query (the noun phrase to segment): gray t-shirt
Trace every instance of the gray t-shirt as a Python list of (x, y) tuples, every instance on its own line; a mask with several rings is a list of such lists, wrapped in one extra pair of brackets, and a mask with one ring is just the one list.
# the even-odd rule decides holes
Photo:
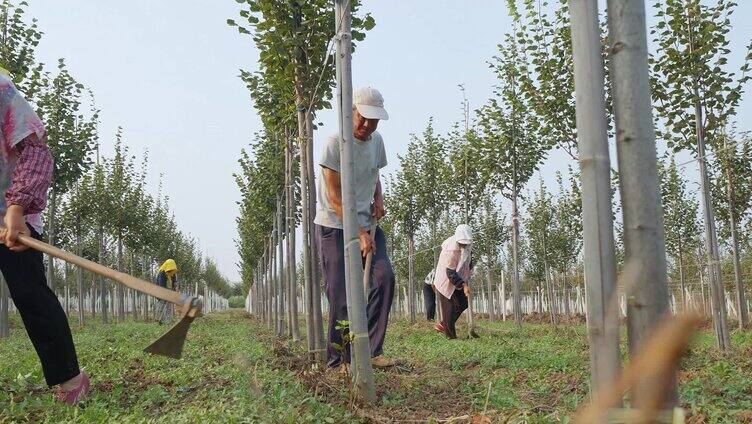
[[(366, 228), (371, 225), (371, 210), (370, 206), (373, 200), (380, 169), (387, 165), (386, 155), (382, 137), (378, 132), (374, 132), (368, 141), (355, 140), (353, 147), (356, 207), (359, 226)], [(318, 185), (317, 210), (314, 222), (319, 225), (334, 228), (343, 229), (343, 224), (330, 205), (326, 185), (322, 176)], [(320, 166), (341, 173), (340, 162), (340, 145), (338, 136), (330, 136), (326, 141), (323, 147), (323, 153), (319, 162)]]

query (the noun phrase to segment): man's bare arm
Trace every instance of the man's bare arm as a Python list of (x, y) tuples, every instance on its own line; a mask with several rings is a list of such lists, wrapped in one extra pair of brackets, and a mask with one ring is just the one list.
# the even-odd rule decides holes
[(333, 210), (340, 220), (343, 220), (342, 198), (340, 173), (328, 168), (323, 168), (323, 175), (326, 186), (326, 191), (329, 203)]

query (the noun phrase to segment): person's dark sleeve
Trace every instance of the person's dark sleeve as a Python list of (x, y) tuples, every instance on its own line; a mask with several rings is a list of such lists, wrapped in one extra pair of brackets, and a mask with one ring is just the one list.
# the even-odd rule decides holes
[(458, 289), (462, 289), (465, 283), (464, 281), (457, 272), (458, 271), (448, 268), (446, 268), (446, 272), (447, 276), (453, 285)]

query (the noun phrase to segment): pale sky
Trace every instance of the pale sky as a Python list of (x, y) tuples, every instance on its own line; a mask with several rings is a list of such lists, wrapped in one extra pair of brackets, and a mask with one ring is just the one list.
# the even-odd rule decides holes
[[(30, 15), (36, 18), (45, 34), (37, 50), (38, 59), (53, 67), (59, 57), (65, 57), (72, 75), (92, 88), (102, 113), (101, 137), (106, 153), (111, 147), (117, 126), (123, 126), (125, 139), (134, 154), (149, 149), (151, 182), (154, 192), (161, 173), (180, 227), (197, 238), (204, 253), (216, 259), (220, 270), (232, 280), (238, 280), (235, 220), (239, 195), (232, 177), (241, 148), (248, 146), (253, 133), (262, 129), (245, 86), (238, 77), (239, 68), (256, 70), (257, 52), (250, 38), (225, 25), (228, 18), (237, 18), (237, 2), (231, 0), (30, 0)], [(363, 9), (371, 11), (377, 24), (357, 50), (353, 62), (353, 86), (370, 85), (382, 91), (391, 119), (381, 124), (390, 163), (385, 173), (393, 172), (412, 132), (420, 133), (431, 115), (439, 132), (448, 130), (453, 122), (461, 119), (461, 95), (456, 84), (465, 83), (472, 110), (478, 108), (491, 94), (494, 78), (486, 63), (510, 26), (504, 1), (474, 0), (365, 0)], [(752, 2), (740, 2), (735, 18), (737, 25), (732, 35), (733, 65), (738, 66), (752, 32), (751, 26), (738, 24), (752, 18)], [(550, 183), (556, 170), (565, 168), (570, 159), (558, 154), (549, 159), (541, 174)], [(317, 119), (325, 124), (315, 139), (337, 132), (335, 111), (322, 111)], [(740, 112), (740, 123), (752, 110), (752, 102), (745, 100)]]

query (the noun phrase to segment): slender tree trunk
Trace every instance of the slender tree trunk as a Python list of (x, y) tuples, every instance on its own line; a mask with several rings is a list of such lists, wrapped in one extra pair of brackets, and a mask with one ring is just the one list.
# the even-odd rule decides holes
[(492, 286), (492, 268), (489, 260), (489, 262), (487, 269), (487, 286), (488, 300), (487, 307), (490, 321), (492, 322), (496, 321), (495, 306), (493, 295), (494, 292)]
[[(720, 269), (720, 255), (718, 249), (716, 226), (710, 191), (710, 184), (707, 172), (707, 165), (705, 145), (705, 130), (699, 84), (699, 75), (693, 82), (693, 98), (695, 110), (695, 125), (697, 141), (697, 152), (701, 186), (703, 212), (706, 236), (706, 247), (708, 258), (708, 277), (711, 296), (711, 302), (714, 326), (718, 347), (725, 352), (730, 349), (730, 342), (727, 323), (726, 307)], [(695, 48), (692, 38), (693, 26), (691, 22), (687, 25), (690, 37), (689, 49), (692, 54)]]
[[(556, 326), (558, 324), (557, 319), (557, 313), (555, 303), (554, 292), (552, 287), (553, 283), (551, 280), (551, 276), (547, 258), (544, 261), (544, 273), (545, 271), (544, 279), (549, 300), (549, 312), (550, 318), (552, 325)], [(544, 257), (548, 258), (547, 249), (547, 236), (544, 230), (543, 241)]]
[(69, 270), (70, 268), (68, 264), (65, 264), (64, 271), (64, 288), (65, 308), (66, 316), (70, 318), (70, 287)]
[(278, 275), (277, 280), (277, 306), (278, 312), (277, 333), (278, 337), (285, 337), (285, 296), (284, 277), (285, 273), (284, 269), (283, 236), (283, 212), (284, 214), (282, 197), (280, 196), (277, 201), (277, 229), (276, 233), (277, 253), (277, 271)]
[(680, 241), (679, 243), (678, 250), (678, 265), (679, 277), (681, 293), (681, 298), (683, 309), (685, 310), (687, 309), (687, 305), (686, 292), (684, 271), (683, 260), (683, 249)]
[(335, 26), (337, 30), (336, 43), (337, 108), (340, 114), (339, 136), (341, 141), (340, 151), (343, 221), (347, 302), (349, 330), (354, 336), (351, 342), (353, 377), (352, 381), (356, 393), (368, 404), (375, 404), (377, 399), (371, 362), (371, 350), (368, 335), (368, 325), (366, 311), (366, 299), (362, 289), (363, 278), (362, 259), (357, 241), (358, 233), (358, 225), (355, 195), (353, 137), (353, 99), (351, 65), (352, 43), (351, 20), (351, 8), (349, 0), (335, 0)]
[(605, 114), (605, 83), (602, 38), (598, 14), (598, 2), (591, 0), (569, 0), (574, 70), (577, 135), (582, 187), (582, 203), (584, 267), (587, 283), (587, 325), (590, 350), (590, 392), (594, 393), (615, 383), (620, 368), (619, 355), (619, 328), (618, 311), (615, 306), (616, 282), (616, 271), (614, 250), (611, 193), (611, 172), (608, 145), (608, 130)]
[(546, 271), (545, 281), (548, 298), (549, 312), (551, 322), (554, 326), (558, 325), (557, 309), (556, 305), (556, 301), (554, 293), (553, 282), (551, 274), (550, 276), (550, 271)]
[[(670, 313), (667, 276), (665, 238), (657, 164), (656, 143), (651, 98), (647, 44), (646, 14), (644, 0), (608, 0), (609, 39), (611, 55), (611, 75), (620, 188), (623, 212), (625, 257), (625, 269), (638, 272), (627, 272), (623, 282), (627, 290), (627, 330), (630, 354), (637, 354), (647, 342), (661, 320)], [(633, 387), (632, 397), (635, 407), (645, 407), (655, 396), (665, 399), (665, 407), (672, 407), (677, 401), (676, 383), (673, 374), (664, 389), (658, 383), (663, 381), (656, 378), (644, 378)]]
[[(129, 289), (130, 293), (132, 311), (131, 312), (134, 320), (138, 320), (137, 303), (138, 305), (137, 298), (137, 291)], [(135, 252), (131, 250), (130, 253), (130, 265), (129, 267), (131, 275), (136, 275), (135, 271), (136, 265)]]
[(565, 271), (562, 275), (563, 282), (564, 298), (563, 300), (565, 313), (567, 319), (572, 316), (570, 303), (571, 299), (571, 293), (567, 278), (567, 274)]
[(505, 275), (503, 269), (503, 265), (501, 268), (501, 297), (500, 301), (501, 303), (501, 307), (502, 321), (506, 321), (507, 317), (506, 300), (506, 290)]
[(515, 188), (515, 192), (512, 198), (512, 277), (513, 299), (513, 310), (515, 323), (520, 327), (522, 324), (521, 300), (518, 261), (518, 239), (519, 231), (517, 198), (516, 187)]
[[(78, 295), (78, 315), (79, 325), (83, 327), (85, 318), (84, 315), (84, 284), (83, 269), (80, 267), (76, 267), (76, 275)], [(83, 255), (83, 251), (81, 231), (80, 221), (76, 229), (76, 252), (81, 258)]]
[(314, 328), (316, 344), (316, 353), (320, 361), (324, 361), (326, 357), (324, 353), (326, 348), (326, 344), (323, 329), (323, 322), (321, 306), (321, 294), (320, 261), (319, 254), (313, 231), (314, 226), (313, 222), (316, 209), (316, 201), (315, 178), (313, 158), (313, 115), (308, 113), (306, 123), (306, 132), (308, 140), (306, 144), (307, 152), (306, 158), (308, 163), (307, 169), (308, 179), (308, 203), (310, 212), (308, 217), (309, 221), (309, 241), (311, 252), (310, 258), (311, 262), (312, 290), (312, 300), (314, 316)]
[(308, 168), (308, 145), (310, 141), (306, 125), (307, 107), (299, 89), (297, 87), (296, 100), (298, 107), (297, 117), (298, 125), (299, 164), (300, 182), (300, 196), (302, 216), (301, 223), (303, 267), (303, 280), (306, 315), (306, 324), (307, 344), (309, 355), (313, 355), (317, 348), (317, 338), (313, 302), (313, 290), (315, 274), (313, 252), (314, 239), (312, 222), (309, 216), (316, 211), (310, 208), (310, 191)]
[(266, 322), (269, 329), (273, 331), (274, 327), (273, 288), (273, 277), (272, 273), (273, 267), (273, 238), (270, 237), (267, 243), (267, 258), (265, 270), (266, 305), (267, 313), (267, 318)]
[(408, 307), (411, 325), (416, 323), (415, 298), (415, 287), (416, 283), (415, 279), (414, 260), (415, 247), (414, 244), (414, 236), (412, 233), (408, 235)]
[[(100, 307), (102, 319), (103, 323), (107, 323), (108, 319), (107, 295), (106, 280), (102, 276), (98, 275), (97, 278), (99, 282), (100, 300), (101, 304)], [(100, 264), (104, 264), (105, 255), (104, 238), (104, 231), (101, 225), (98, 230), (98, 261)]]
[[(48, 208), (49, 212), (48, 225), (48, 236), (49, 244), (55, 246), (56, 236), (55, 220), (57, 205), (57, 192), (54, 186), (50, 187), (49, 205)], [(47, 283), (50, 288), (54, 290), (54, 258), (48, 254), (47, 269)]]
[(286, 220), (287, 222), (286, 241), (288, 269), (288, 297), (289, 323), (291, 330), (292, 339), (296, 342), (300, 340), (298, 317), (297, 286), (295, 252), (295, 234), (296, 230), (295, 213), (294, 185), (293, 180), (293, 144), (289, 137), (286, 141), (287, 151), (287, 170), (286, 175), (287, 179), (286, 190)]
[[(120, 323), (124, 321), (125, 317), (125, 297), (124, 288), (122, 284), (116, 284), (117, 308), (117, 322)], [(122, 235), (118, 233), (117, 244), (117, 267), (118, 271), (123, 272), (124, 270), (124, 265), (123, 246)]]
[[(745, 329), (749, 324), (746, 298), (745, 291), (742, 281), (738, 238), (737, 233), (737, 222), (733, 180), (733, 176), (729, 165), (726, 170), (727, 178), (727, 197), (729, 212), (729, 227), (731, 239), (732, 254), (734, 271), (734, 278), (736, 293), (736, 300), (738, 311), (738, 325), (741, 330)], [(724, 148), (728, 144), (724, 142)]]
[[(142, 311), (144, 323), (149, 321), (149, 295), (142, 295)], [(148, 273), (148, 265), (147, 254), (143, 252), (142, 259), (142, 277), (147, 281), (152, 281)]]

